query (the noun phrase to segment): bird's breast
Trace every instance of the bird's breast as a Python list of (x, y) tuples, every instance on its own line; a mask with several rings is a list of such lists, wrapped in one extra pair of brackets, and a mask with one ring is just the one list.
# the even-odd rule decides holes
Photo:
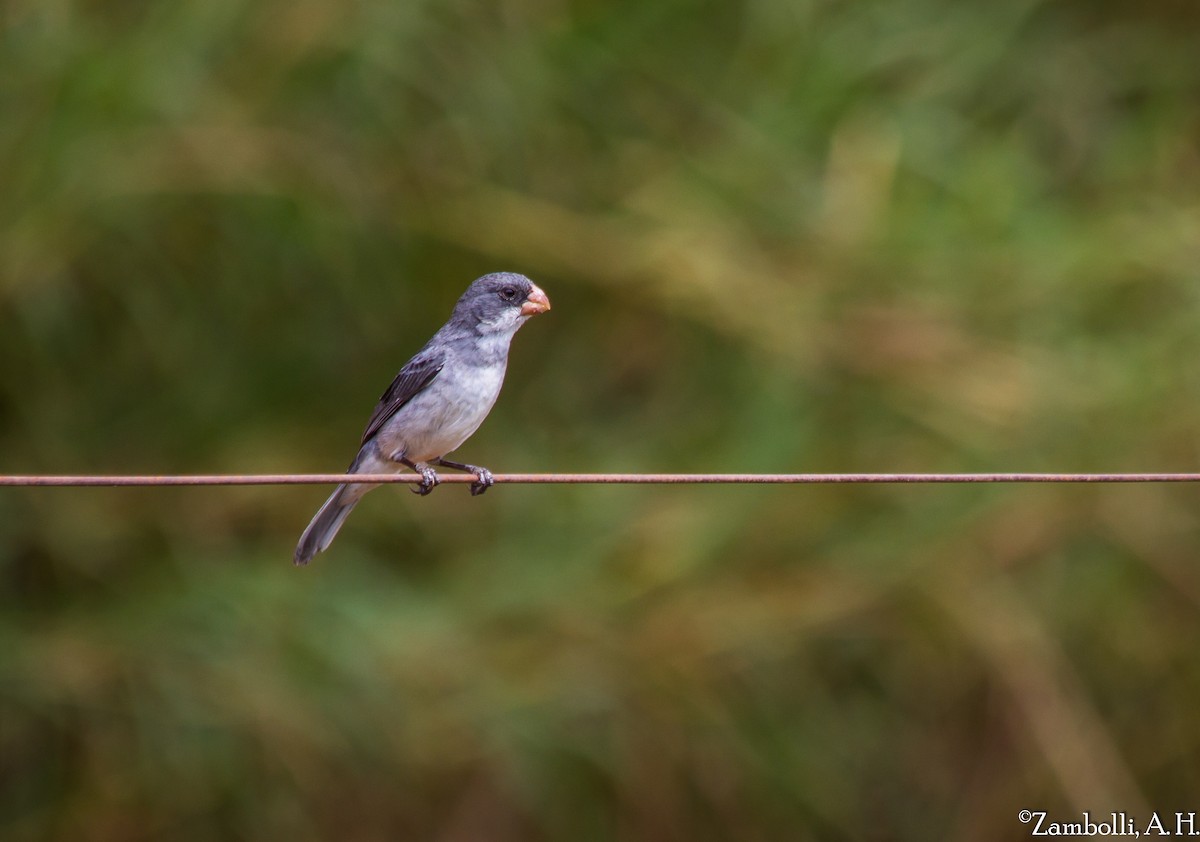
[(505, 366), (456, 366), (446, 367), (428, 388), (417, 395), (392, 418), (380, 432), (380, 447), (387, 453), (402, 449), (413, 461), (426, 461), (452, 452), (477, 430), (494, 405), (502, 386)]

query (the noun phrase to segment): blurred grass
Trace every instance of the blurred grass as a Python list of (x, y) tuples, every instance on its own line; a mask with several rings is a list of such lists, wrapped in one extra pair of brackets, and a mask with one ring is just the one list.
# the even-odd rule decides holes
[[(372, 400), (479, 273), (523, 270), (548, 289), (556, 309), (520, 334), (502, 402), (462, 455), (500, 470), (1193, 470), (1197, 463), (1200, 272), (1200, 13), (1188, 2), (758, 2), (337, 4), (322, 0), (151, 4), (9, 0), (0, 11), (0, 445), (4, 472), (334, 471), (348, 461)], [(1017, 810), (1189, 811), (1200, 776), (1198, 514), (1191, 487), (695, 489), (508, 488), (475, 501), (449, 488), (426, 500), (384, 489), (371, 496), (321, 563), (298, 573), (286, 562), (319, 497), (315, 489), (9, 490), (0, 502), (0, 835), (7, 839), (570, 839), (1025, 838)]]

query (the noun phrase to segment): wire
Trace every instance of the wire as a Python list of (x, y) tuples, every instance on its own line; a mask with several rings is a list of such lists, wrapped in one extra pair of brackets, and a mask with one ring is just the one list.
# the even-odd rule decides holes
[[(520, 473), (492, 475), (497, 484), (902, 484), (995, 483), (1183, 483), (1200, 482), (1200, 473), (877, 473), (775, 474), (717, 473), (713, 474), (623, 473)], [(363, 484), (418, 484), (421, 477), (411, 473), (389, 474), (323, 474), (194, 475), (0, 475), (0, 486), (51, 487), (218, 486), (315, 485), (352, 482)], [(468, 483), (476, 481), (474, 474), (438, 474), (443, 483)]]

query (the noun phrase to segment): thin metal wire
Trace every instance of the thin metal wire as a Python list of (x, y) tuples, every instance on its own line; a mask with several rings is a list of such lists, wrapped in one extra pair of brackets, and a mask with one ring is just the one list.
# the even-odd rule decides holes
[[(1200, 482), (1200, 473), (911, 473), (757, 474), (735, 473), (685, 474), (655, 473), (516, 473), (493, 475), (497, 484), (896, 484), (995, 483), (1183, 483)], [(191, 475), (0, 475), (0, 486), (53, 487), (206, 486), (317, 485), (351, 482), (366, 484), (418, 484), (420, 477), (411, 473), (389, 474), (320, 474)], [(438, 474), (443, 483), (469, 483), (477, 480), (473, 474)]]

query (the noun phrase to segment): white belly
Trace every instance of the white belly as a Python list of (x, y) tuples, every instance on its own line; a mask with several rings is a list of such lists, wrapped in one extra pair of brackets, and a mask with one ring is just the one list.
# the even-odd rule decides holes
[(456, 376), (443, 371), (429, 388), (416, 396), (384, 425), (377, 437), (381, 453), (386, 456), (401, 451), (410, 461), (423, 462), (448, 454), (458, 448), (483, 422), (497, 399), (504, 378), (504, 367), (462, 367)]

